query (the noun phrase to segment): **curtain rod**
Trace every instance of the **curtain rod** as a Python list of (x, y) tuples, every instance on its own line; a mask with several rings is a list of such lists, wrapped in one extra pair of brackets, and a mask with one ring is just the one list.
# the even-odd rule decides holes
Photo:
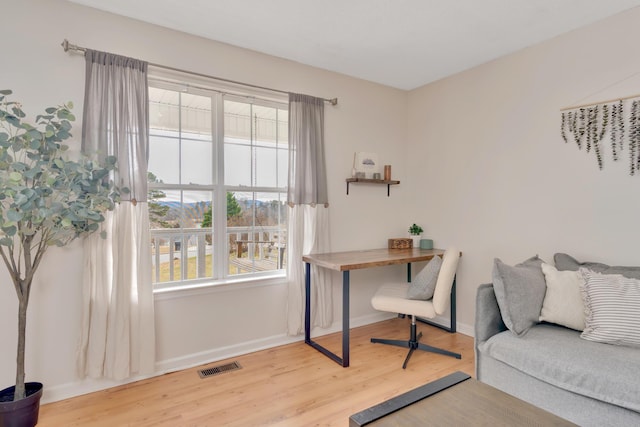
[[(148, 64), (151, 66), (171, 71), (178, 72), (225, 82), (269, 91), (278, 93), (289, 94), (289, 92), (281, 90), (245, 83), (223, 78), (190, 71), (149, 62)], [(70, 50), (81, 52), (86, 52), (87, 48), (69, 43), (67, 39), (64, 39), (61, 45), (66, 53)], [(322, 98), (324, 101), (329, 103), (334, 106), (338, 104), (338, 98), (332, 98), (330, 99)]]

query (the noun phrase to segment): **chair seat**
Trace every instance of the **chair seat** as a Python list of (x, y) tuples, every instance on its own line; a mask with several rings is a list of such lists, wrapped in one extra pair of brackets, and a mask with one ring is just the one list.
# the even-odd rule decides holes
[(407, 295), (409, 283), (393, 282), (383, 284), (372, 298), (371, 303), (376, 310), (389, 312), (393, 312), (422, 317), (431, 319), (436, 317), (436, 313), (432, 301), (416, 300), (407, 299)]

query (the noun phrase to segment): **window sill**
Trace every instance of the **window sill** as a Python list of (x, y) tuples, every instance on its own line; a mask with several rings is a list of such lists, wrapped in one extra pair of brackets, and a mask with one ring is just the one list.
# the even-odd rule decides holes
[(285, 273), (271, 275), (258, 277), (230, 279), (187, 285), (181, 285), (154, 290), (154, 300), (161, 300), (177, 298), (189, 296), (234, 290), (243, 290), (257, 287), (279, 285), (286, 283), (286, 275)]

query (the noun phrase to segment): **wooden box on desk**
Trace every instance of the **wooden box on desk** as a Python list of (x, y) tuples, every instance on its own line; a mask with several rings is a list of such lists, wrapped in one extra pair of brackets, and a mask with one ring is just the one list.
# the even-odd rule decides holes
[(413, 239), (409, 238), (392, 238), (388, 239), (388, 248), (391, 249), (408, 249), (413, 247)]

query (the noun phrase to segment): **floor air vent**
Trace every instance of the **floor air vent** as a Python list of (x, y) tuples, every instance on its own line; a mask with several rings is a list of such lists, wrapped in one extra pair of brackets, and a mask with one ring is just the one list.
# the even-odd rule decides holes
[(242, 368), (238, 362), (234, 362), (226, 364), (217, 366), (200, 370), (198, 372), (200, 378), (205, 378), (216, 375), (236, 370)]

